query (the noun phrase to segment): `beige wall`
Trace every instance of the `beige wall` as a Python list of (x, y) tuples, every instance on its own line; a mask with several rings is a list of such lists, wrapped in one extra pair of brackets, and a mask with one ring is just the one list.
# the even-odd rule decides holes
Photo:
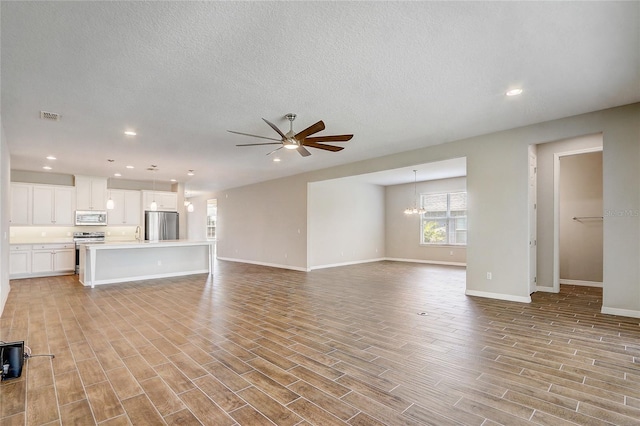
[[(404, 209), (413, 205), (414, 193), (414, 184), (395, 185), (386, 187), (386, 218), (385, 222), (386, 258), (391, 259), (457, 264), (464, 265), (466, 261), (466, 247), (454, 246), (432, 246), (420, 244), (420, 224), (418, 215), (404, 215)], [(466, 191), (466, 177), (418, 182), (416, 187), (418, 194)]]
[(311, 183), (308, 188), (308, 260), (307, 267), (311, 269), (322, 267), (384, 259), (385, 245), (385, 187), (344, 179), (328, 181)]
[[(602, 194), (602, 152), (596, 152), (576, 155), (564, 156), (560, 158), (559, 195), (559, 279), (564, 280), (595, 282), (602, 282), (603, 242), (603, 220), (594, 218), (602, 217), (603, 213)], [(573, 217), (582, 217), (585, 219), (573, 220)]]

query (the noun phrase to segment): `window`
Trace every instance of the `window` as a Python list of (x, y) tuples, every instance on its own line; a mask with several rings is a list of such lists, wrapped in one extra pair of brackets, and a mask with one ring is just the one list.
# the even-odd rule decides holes
[(420, 199), (422, 207), (427, 211), (421, 216), (421, 244), (428, 244), (453, 245), (466, 245), (467, 241), (467, 192), (455, 192), (453, 193), (427, 194), (422, 194)]

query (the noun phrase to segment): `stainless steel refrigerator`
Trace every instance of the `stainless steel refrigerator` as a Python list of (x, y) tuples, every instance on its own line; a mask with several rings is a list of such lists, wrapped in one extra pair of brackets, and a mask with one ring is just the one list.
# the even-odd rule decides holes
[(179, 238), (179, 216), (177, 212), (159, 211), (145, 211), (145, 240), (151, 241), (168, 240), (174, 240)]

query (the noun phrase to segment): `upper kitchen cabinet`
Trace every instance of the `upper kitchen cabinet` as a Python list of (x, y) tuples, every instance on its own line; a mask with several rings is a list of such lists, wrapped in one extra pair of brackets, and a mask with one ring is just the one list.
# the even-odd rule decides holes
[(140, 225), (141, 215), (141, 195), (140, 191), (128, 190), (117, 190), (111, 189), (110, 194), (111, 198), (114, 202), (114, 208), (108, 211), (108, 225), (122, 225), (135, 226)]
[(74, 225), (74, 208), (75, 202), (74, 191), (74, 187), (47, 185), (34, 185), (32, 189), (32, 205), (33, 207), (32, 220), (33, 225)]
[(143, 199), (142, 203), (143, 205), (143, 210), (151, 210), (150, 206), (153, 201), (156, 201), (158, 211), (177, 211), (178, 207), (177, 202), (177, 193), (173, 192), (161, 191), (142, 191)]
[(10, 214), (10, 225), (30, 225), (32, 222), (32, 195), (33, 185), (17, 183), (11, 183)]
[(76, 210), (106, 210), (107, 192), (107, 178), (84, 176), (75, 175), (76, 201)]

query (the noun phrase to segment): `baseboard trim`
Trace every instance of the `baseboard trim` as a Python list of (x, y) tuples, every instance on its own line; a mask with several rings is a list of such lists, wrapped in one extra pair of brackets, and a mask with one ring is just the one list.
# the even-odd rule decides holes
[(560, 279), (559, 282), (561, 284), (572, 285), (583, 286), (594, 287), (598, 287), (602, 288), (604, 283), (600, 282), (578, 280)]
[(244, 263), (258, 265), (262, 266), (273, 267), (282, 269), (286, 269), (305, 272), (309, 272), (309, 269), (287, 265), (271, 263), (254, 261), (243, 259), (232, 258), (222, 257), (217, 257), (218, 260), (228, 261), (240, 263)]
[(614, 315), (619, 316), (631, 317), (636, 318), (640, 318), (640, 311), (636, 310), (632, 310), (616, 308), (604, 307), (604, 305), (601, 309), (601, 313), (604, 314)]
[(473, 296), (494, 299), (516, 302), (525, 303), (531, 303), (531, 297), (529, 296), (524, 297), (506, 294), (486, 292), (474, 290), (467, 290), (465, 291), (465, 295), (469, 296)]
[(404, 262), (415, 263), (419, 263), (439, 265), (450, 266), (457, 266), (466, 267), (466, 263), (460, 262), (451, 262), (441, 261), (429, 260), (417, 259), (395, 258), (391, 258), (387, 257), (380, 260), (393, 261)]

